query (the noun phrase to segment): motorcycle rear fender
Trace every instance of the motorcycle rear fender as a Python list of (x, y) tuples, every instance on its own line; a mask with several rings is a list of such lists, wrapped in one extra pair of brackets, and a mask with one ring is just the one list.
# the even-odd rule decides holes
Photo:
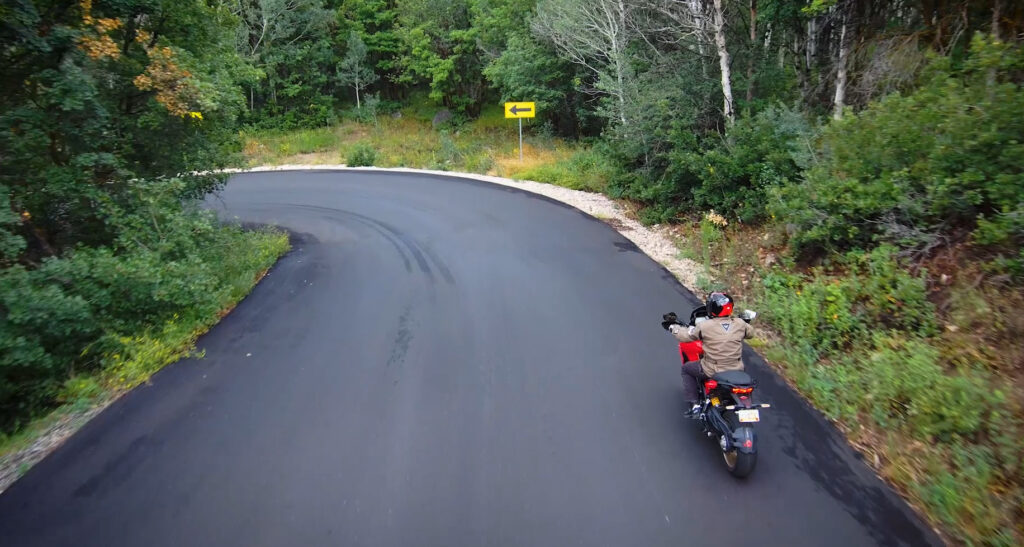
[(738, 395), (734, 393), (729, 393), (737, 408), (752, 408), (752, 400), (751, 395), (748, 394), (744, 400)]
[(732, 435), (733, 446), (742, 453), (751, 454), (756, 454), (757, 449), (756, 436), (753, 428), (746, 426), (737, 428)]

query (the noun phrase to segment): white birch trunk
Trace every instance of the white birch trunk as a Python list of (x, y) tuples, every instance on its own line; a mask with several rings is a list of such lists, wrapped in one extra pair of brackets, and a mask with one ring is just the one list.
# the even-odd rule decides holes
[(756, 24), (757, 18), (757, 0), (749, 0), (750, 30), (750, 43), (751, 51), (748, 62), (747, 73), (747, 84), (746, 99), (749, 104), (753, 99), (754, 87), (755, 57), (755, 53), (757, 49), (757, 28)]
[(847, 68), (851, 40), (847, 39), (849, 20), (849, 13), (844, 13), (840, 36), (840, 47), (836, 85), (834, 100), (834, 105), (833, 118), (837, 120), (842, 118), (843, 110), (845, 103), (845, 95), (847, 84), (848, 69)]
[(701, 0), (687, 0), (687, 4), (692, 15), (697, 31), (697, 43), (700, 59), (703, 78), (708, 78), (707, 64), (706, 60), (707, 56), (707, 32), (703, 4)]
[(735, 121), (734, 104), (731, 82), (730, 63), (727, 47), (724, 26), (723, 0), (713, 0), (714, 12), (715, 42), (720, 62), (721, 76), (721, 82), (724, 100), (724, 114), (728, 125), (732, 125)]

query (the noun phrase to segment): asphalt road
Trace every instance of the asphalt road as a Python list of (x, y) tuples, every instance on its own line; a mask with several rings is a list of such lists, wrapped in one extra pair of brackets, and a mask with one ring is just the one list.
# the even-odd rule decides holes
[(294, 232), (293, 249), (235, 311), (199, 341), (207, 357), (175, 363), (113, 405), (0, 496), (0, 546), (368, 545), (625, 546), (736, 544), (765, 546), (922, 545), (938, 541), (910, 510), (863, 465), (836, 432), (750, 353), (749, 370), (760, 381), (759, 394), (774, 405), (759, 427), (761, 450), (757, 471), (744, 482), (728, 476), (714, 443), (701, 437), (695, 423), (683, 420), (677, 348), (659, 324), (662, 312), (688, 313), (696, 300), (666, 272), (610, 227), (573, 209), (531, 194), (477, 182), (429, 176), (379, 173), (289, 172), (237, 175), (218, 199), (208, 201), (227, 220), (281, 225)]

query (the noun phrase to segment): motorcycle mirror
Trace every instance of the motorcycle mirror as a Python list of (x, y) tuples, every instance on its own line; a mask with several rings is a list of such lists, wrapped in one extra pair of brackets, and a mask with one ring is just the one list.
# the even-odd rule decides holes
[(745, 310), (741, 315), (742, 319), (749, 323), (754, 321), (757, 315), (757, 312), (750, 310)]

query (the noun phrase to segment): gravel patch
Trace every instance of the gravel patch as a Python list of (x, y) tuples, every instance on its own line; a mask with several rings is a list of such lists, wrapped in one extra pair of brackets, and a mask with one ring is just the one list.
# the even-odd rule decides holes
[(262, 166), (246, 169), (228, 169), (223, 172), (232, 173), (307, 170), (365, 170), (391, 172), (429, 174), (477, 180), (519, 189), (551, 198), (571, 206), (607, 223), (632, 242), (647, 255), (664, 266), (689, 290), (694, 291), (698, 274), (702, 266), (691, 260), (679, 257), (679, 250), (674, 243), (668, 228), (660, 226), (648, 227), (629, 217), (620, 205), (603, 194), (574, 190), (550, 184), (528, 181), (522, 181), (492, 176), (468, 173), (405, 168), (347, 167), (343, 165), (315, 165), (289, 164), (273, 166)]
[(84, 409), (72, 411), (64, 415), (52, 425), (42, 432), (25, 448), (7, 455), (0, 459), (0, 494), (30, 468), (58, 447), (68, 438), (88, 421), (112, 403), (114, 399), (106, 399), (92, 407)]

